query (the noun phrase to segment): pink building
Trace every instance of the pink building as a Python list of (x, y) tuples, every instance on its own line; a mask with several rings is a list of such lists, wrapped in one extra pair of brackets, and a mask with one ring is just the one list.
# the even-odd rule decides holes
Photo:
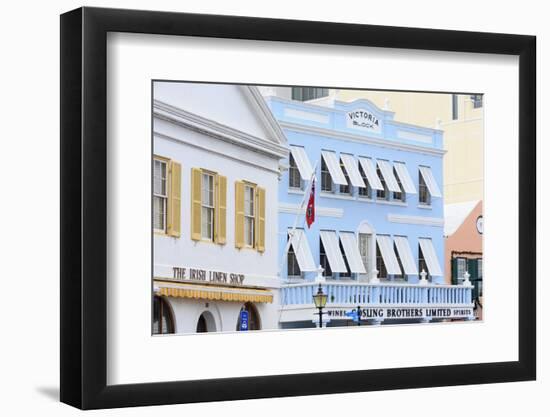
[(447, 284), (459, 284), (463, 282), (465, 272), (469, 272), (469, 279), (475, 287), (472, 296), (476, 309), (476, 315), (480, 320), (482, 316), (483, 295), (482, 290), (483, 268), (483, 201), (470, 201), (466, 202), (445, 205), (445, 225), (444, 229), (445, 243), (445, 280)]

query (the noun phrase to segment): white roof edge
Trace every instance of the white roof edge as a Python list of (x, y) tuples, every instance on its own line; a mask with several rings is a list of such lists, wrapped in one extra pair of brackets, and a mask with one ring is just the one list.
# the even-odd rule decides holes
[(447, 204), (444, 205), (444, 236), (446, 237), (450, 236), (455, 233), (458, 229), (464, 222), (469, 215), (477, 206), (481, 200), (472, 200), (470, 201)]

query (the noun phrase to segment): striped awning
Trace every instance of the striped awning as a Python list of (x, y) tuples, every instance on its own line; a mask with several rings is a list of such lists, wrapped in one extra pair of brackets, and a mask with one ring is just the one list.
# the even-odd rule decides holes
[(268, 290), (249, 288), (235, 288), (216, 286), (204, 286), (193, 284), (177, 283), (171, 284), (155, 282), (155, 293), (162, 296), (182, 298), (202, 300), (218, 301), (239, 302), (273, 303), (273, 294)]

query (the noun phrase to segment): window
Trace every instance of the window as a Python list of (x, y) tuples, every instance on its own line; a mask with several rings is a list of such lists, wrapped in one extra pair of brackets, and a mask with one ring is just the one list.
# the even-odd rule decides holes
[(452, 120), (458, 120), (458, 96), (455, 94), (453, 94), (452, 97)]
[(341, 239), (339, 242), (339, 247), (343, 257), (347, 272), (340, 272), (339, 275), (340, 278), (350, 278), (351, 276), (351, 271), (346, 255), (345, 251), (342, 244)]
[(379, 166), (377, 164), (377, 168), (376, 171), (381, 183), (383, 187), (383, 189), (381, 190), (377, 190), (376, 195), (377, 193), (377, 199), (386, 200), (387, 200), (389, 195), (389, 191), (387, 187), (387, 185), (384, 178), (382, 174)]
[(214, 239), (214, 217), (215, 207), (214, 184), (214, 175), (207, 173), (202, 173), (202, 184), (201, 188), (202, 192), (201, 205), (201, 217), (202, 221), (201, 228), (201, 233), (202, 239), (213, 241)]
[(419, 274), (423, 271), (427, 272), (426, 279), (430, 280), (429, 279), (431, 278), (428, 267), (423, 254), (420, 244), (418, 246), (418, 268)]
[(430, 205), (431, 203), (431, 196), (428, 188), (422, 174), (419, 171), (419, 203), (425, 205)]
[(342, 160), (340, 158), (340, 166), (346, 180), (347, 185), (339, 185), (339, 192), (342, 194), (352, 194), (352, 188), (350, 184), (350, 179), (348, 174), (345, 168), (345, 166)]
[(153, 334), (167, 334), (174, 333), (174, 324), (172, 314), (169, 306), (166, 300), (158, 296), (154, 296), (153, 303)]
[(159, 231), (166, 232), (166, 227), (168, 195), (167, 188), (168, 190), (167, 177), (167, 162), (158, 159), (154, 159), (153, 202), (153, 219), (154, 229)]
[(369, 260), (370, 248), (370, 243), (371, 235), (363, 233), (360, 233), (358, 237), (359, 250), (363, 264), (368, 274), (370, 270)]
[(323, 276), (328, 277), (332, 277), (332, 272), (325, 249), (321, 238), (320, 240), (320, 264), (323, 269), (324, 269), (323, 274)]
[(255, 247), (255, 197), (255, 186), (245, 185), (245, 217), (244, 221), (245, 231), (245, 246), (250, 247)]
[[(290, 277), (301, 277), (301, 272), (294, 249), (292, 245), (290, 245), (288, 250), (287, 257), (287, 276)], [(287, 239), (290, 239), (290, 235), (287, 235)]]
[(332, 192), (333, 185), (332, 180), (332, 178), (325, 161), (323, 157), (321, 157), (321, 191), (330, 192)]
[(386, 267), (380, 250), (378, 242), (377, 241), (376, 248), (376, 268), (378, 271), (378, 278), (387, 278), (388, 276)]
[(457, 258), (457, 282), (458, 284), (462, 284), (464, 280), (464, 275), (467, 270), (467, 260), (464, 258)]
[(302, 184), (301, 177), (298, 167), (292, 153), (290, 154), (289, 165), (289, 187), (292, 188), (300, 189), (302, 188)]
[(405, 192), (400, 177), (397, 172), (395, 168), (394, 167), (393, 171), (398, 185), (401, 191), (402, 192), (394, 192), (392, 193), (393, 197), (393, 200), (404, 202), (405, 202), (406, 193)]
[(474, 109), (481, 108), (483, 105), (483, 95), (481, 94), (477, 94), (475, 95), (471, 95), (471, 99), (473, 103), (473, 107)]
[(324, 97), (326, 97), (330, 94), (328, 88), (301, 87), (292, 87), (292, 99), (299, 101), (306, 101)]
[(394, 241), (394, 251), (396, 255), (396, 259), (397, 259), (401, 274), (397, 275), (396, 273), (395, 277), (397, 278), (401, 278), (403, 279), (405, 278), (404, 271), (403, 273), (404, 269), (400, 256), (400, 253), (395, 243)]
[(360, 163), (359, 166), (359, 171), (362, 178), (366, 186), (367, 187), (359, 187), (358, 189), (358, 193), (360, 197), (369, 198), (371, 198), (372, 194), (372, 190), (368, 181), (368, 179)]

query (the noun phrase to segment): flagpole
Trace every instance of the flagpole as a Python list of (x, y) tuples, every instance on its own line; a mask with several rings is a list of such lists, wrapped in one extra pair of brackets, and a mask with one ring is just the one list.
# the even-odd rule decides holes
[[(294, 236), (298, 223), (299, 218), (302, 214), (302, 210), (306, 202), (309, 198), (314, 180), (316, 177), (316, 169), (318, 165), (318, 161), (317, 160), (312, 170), (312, 174), (309, 181), (308, 189), (304, 192), (304, 196), (298, 210), (298, 213), (296, 214), (293, 226), (290, 232), (291, 236)], [(291, 244), (291, 239), (287, 239), (287, 242), (282, 257), (280, 267), (280, 273), (282, 277), (282, 269), (289, 249)]]

